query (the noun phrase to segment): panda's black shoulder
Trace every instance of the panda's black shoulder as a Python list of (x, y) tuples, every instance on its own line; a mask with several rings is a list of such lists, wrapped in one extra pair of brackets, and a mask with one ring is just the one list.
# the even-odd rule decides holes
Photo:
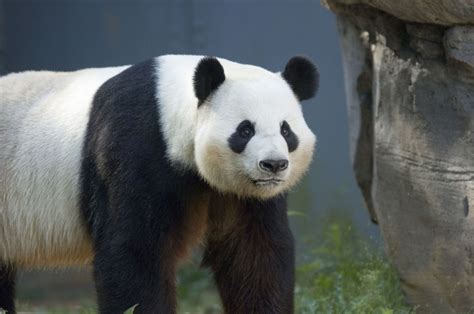
[(165, 150), (165, 140), (160, 131), (158, 115), (158, 105), (156, 97), (156, 78), (155, 59), (150, 59), (132, 66), (111, 78), (99, 87), (94, 96), (89, 116), (89, 121), (85, 140), (86, 152), (88, 147), (89, 154), (114, 154), (123, 159), (122, 150), (128, 150), (130, 155), (142, 150), (144, 155), (152, 148), (149, 143), (153, 143), (153, 150)]
[(102, 169), (97, 169), (103, 177), (107, 177), (117, 169), (128, 169), (127, 174), (133, 173), (133, 167), (137, 168), (137, 176), (143, 177), (140, 169), (147, 168), (147, 171), (161, 174), (163, 178), (178, 178), (191, 177), (195, 180), (196, 174), (192, 170), (184, 169), (171, 163), (167, 157), (167, 140), (160, 124), (159, 109), (160, 104), (156, 94), (158, 79), (156, 59), (149, 59), (130, 67), (106, 81), (97, 91), (93, 99), (85, 139), (83, 161), (92, 160), (94, 164), (100, 165)]
[(94, 97), (92, 110), (96, 110), (101, 107), (106, 106), (106, 103), (122, 108), (127, 107), (138, 107), (142, 108), (147, 107), (154, 107), (156, 90), (155, 89), (157, 77), (156, 74), (156, 63), (155, 59), (150, 59), (131, 66), (122, 72), (109, 79), (99, 87)]

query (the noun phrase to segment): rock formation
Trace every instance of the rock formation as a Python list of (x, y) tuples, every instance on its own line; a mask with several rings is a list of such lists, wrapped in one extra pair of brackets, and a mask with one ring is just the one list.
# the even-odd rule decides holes
[(372, 219), (379, 224), (388, 255), (400, 276), (402, 286), (408, 301), (420, 312), (435, 312), (440, 313), (469, 312), (474, 310), (474, 0), (322, 0), (337, 16), (343, 59), (350, 128), (351, 155), (356, 178), (364, 196)]

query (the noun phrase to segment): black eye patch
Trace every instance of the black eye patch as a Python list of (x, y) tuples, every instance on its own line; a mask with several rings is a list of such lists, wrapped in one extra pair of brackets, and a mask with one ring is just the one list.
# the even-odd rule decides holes
[(253, 124), (248, 120), (243, 120), (237, 127), (235, 132), (230, 136), (228, 140), (229, 146), (234, 152), (239, 154), (244, 151), (247, 144), (250, 140), (255, 134), (255, 129)]
[(286, 121), (283, 121), (281, 125), (281, 134), (287, 143), (289, 152), (292, 152), (296, 150), (299, 144), (299, 140), (297, 136), (291, 129), (289, 125)]

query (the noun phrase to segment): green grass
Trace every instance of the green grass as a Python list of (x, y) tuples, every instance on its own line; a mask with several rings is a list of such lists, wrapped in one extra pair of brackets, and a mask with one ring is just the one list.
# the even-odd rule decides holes
[(324, 231), (323, 243), (311, 252), (311, 261), (299, 266), (297, 270), (297, 284), (295, 293), (296, 303), (296, 314), (314, 313), (411, 313), (410, 309), (405, 303), (396, 274), (381, 252), (370, 243), (363, 241), (361, 236), (350, 225), (338, 222), (328, 224)]
[(221, 313), (221, 309), (220, 302), (217, 291), (213, 282), (211, 272), (207, 270), (199, 268), (198, 258), (196, 262), (181, 269), (178, 275), (178, 301), (179, 313), (184, 314), (195, 314), (204, 313), (208, 314)]

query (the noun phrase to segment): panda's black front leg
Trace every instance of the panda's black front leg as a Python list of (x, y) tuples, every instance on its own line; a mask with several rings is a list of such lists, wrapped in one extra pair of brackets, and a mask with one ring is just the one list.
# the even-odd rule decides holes
[[(248, 313), (265, 313), (282, 314), (293, 313), (294, 269), (294, 241), (289, 227), (286, 209), (286, 199), (283, 195), (270, 200), (234, 200), (239, 203), (233, 213), (231, 228), (219, 227), (211, 229), (203, 263), (213, 270), (224, 308), (225, 312), (229, 314)], [(225, 215), (226, 208), (221, 204), (214, 204), (210, 211), (211, 225), (223, 226), (216, 220)]]
[(94, 261), (94, 273), (99, 309), (99, 313), (122, 313), (131, 307), (136, 306), (134, 313), (175, 313), (176, 306), (175, 287), (175, 274), (172, 256), (172, 250), (165, 234), (154, 232), (145, 222), (144, 225), (128, 226), (109, 226), (102, 242), (96, 246), (96, 253)]
[(159, 191), (156, 185), (136, 179), (134, 185), (129, 185), (127, 189), (111, 186), (109, 187), (107, 208), (102, 214), (96, 213), (91, 224), (95, 230), (92, 231), (95, 246), (94, 273), (99, 309), (99, 313), (122, 313), (126, 310), (136, 305), (134, 313), (176, 313), (175, 276), (176, 259), (180, 252), (180, 236), (179, 232), (185, 209), (182, 197), (174, 191), (164, 188)]

